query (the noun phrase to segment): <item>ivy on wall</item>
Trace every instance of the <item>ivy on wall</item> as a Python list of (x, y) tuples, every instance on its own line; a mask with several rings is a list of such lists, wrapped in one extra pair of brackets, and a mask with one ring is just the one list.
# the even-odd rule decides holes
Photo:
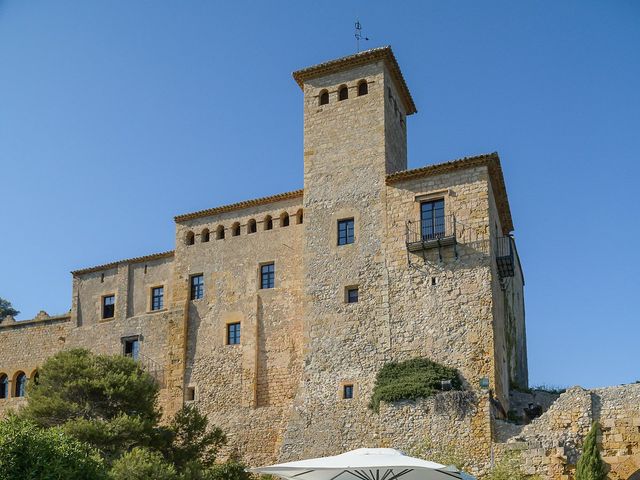
[(414, 400), (431, 396), (442, 390), (442, 380), (449, 380), (453, 390), (460, 390), (462, 386), (457, 370), (432, 361), (426, 358), (415, 358), (401, 362), (389, 362), (382, 367), (377, 375), (370, 406), (375, 412), (379, 411), (380, 401), (391, 402), (402, 400)]

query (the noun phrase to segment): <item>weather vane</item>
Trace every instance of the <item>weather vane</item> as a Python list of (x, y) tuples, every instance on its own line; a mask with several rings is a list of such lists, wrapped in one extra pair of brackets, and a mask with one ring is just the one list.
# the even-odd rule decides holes
[(357, 52), (361, 51), (360, 50), (360, 40), (364, 40), (367, 41), (370, 39), (367, 37), (362, 35), (362, 27), (359, 21), (357, 20), (356, 19), (355, 26), (355, 35), (357, 47)]

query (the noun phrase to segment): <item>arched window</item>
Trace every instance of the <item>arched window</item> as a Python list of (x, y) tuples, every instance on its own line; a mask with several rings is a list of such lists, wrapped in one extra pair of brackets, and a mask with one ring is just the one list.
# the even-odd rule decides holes
[(363, 80), (359, 82), (358, 87), (358, 96), (360, 96), (368, 94), (368, 84), (366, 80)]
[(272, 230), (273, 228), (273, 221), (271, 216), (269, 215), (267, 215), (264, 220), (263, 222), (264, 230)]
[(285, 227), (289, 226), (290, 222), (289, 220), (289, 216), (287, 212), (283, 212), (280, 216), (280, 227)]
[(31, 374), (30, 379), (35, 385), (38, 385), (39, 383), (39, 372), (36, 370)]
[(299, 209), (296, 214), (296, 223), (298, 224), (302, 224), (303, 222), (303, 209)]
[(344, 85), (340, 87), (338, 91), (338, 100), (340, 101), (348, 99), (348, 87)]
[(216, 230), (216, 239), (224, 239), (225, 237), (225, 230), (223, 225), (219, 225)]
[(209, 242), (210, 238), (210, 232), (208, 228), (206, 228), (202, 230), (201, 235), (201, 242)]
[(8, 378), (6, 374), (2, 374), (1, 376), (0, 374), (0, 399), (6, 399), (8, 396), (8, 385), (9, 383)]
[(15, 384), (14, 397), (24, 397), (26, 392), (26, 386), (27, 378), (25, 372), (19, 372), (15, 378)]
[(237, 222), (235, 222), (232, 226), (232, 236), (239, 236), (240, 234), (240, 224)]
[(323, 90), (320, 92), (319, 99), (319, 105), (325, 105), (329, 103), (329, 94), (327, 90)]
[(255, 219), (251, 219), (248, 221), (247, 228), (247, 233), (249, 234), (256, 233), (257, 230), (256, 221)]
[(188, 245), (194, 245), (195, 241), (195, 237), (194, 232), (190, 231), (188, 232), (187, 233), (185, 239), (185, 244)]

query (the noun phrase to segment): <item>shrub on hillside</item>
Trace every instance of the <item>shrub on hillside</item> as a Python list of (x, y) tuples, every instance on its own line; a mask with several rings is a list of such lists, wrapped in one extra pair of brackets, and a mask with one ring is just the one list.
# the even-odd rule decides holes
[(0, 480), (18, 479), (29, 480), (54, 480), (58, 479), (73, 480), (101, 480), (106, 478), (104, 463), (97, 451), (66, 434), (59, 428), (40, 429), (35, 423), (12, 416), (0, 422)]
[(391, 362), (384, 365), (378, 373), (370, 405), (378, 413), (380, 401), (391, 402), (402, 400), (412, 400), (432, 396), (441, 390), (442, 380), (450, 380), (453, 389), (459, 390), (462, 386), (457, 370), (437, 363), (425, 358), (417, 358), (401, 362)]
[(113, 480), (177, 480), (178, 478), (175, 468), (168, 462), (164, 459), (160, 453), (137, 447), (124, 455), (114, 462), (109, 477)]

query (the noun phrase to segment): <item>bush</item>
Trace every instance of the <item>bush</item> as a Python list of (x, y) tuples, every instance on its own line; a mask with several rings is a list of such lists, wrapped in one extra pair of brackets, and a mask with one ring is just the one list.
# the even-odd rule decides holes
[(462, 385), (457, 370), (437, 363), (425, 358), (417, 358), (402, 362), (391, 362), (384, 365), (377, 375), (370, 407), (378, 413), (380, 401), (392, 402), (402, 400), (413, 400), (431, 396), (440, 391), (442, 380), (450, 380), (453, 389), (460, 390)]
[(597, 444), (597, 437), (600, 431), (599, 423), (595, 421), (584, 440), (583, 452), (577, 463), (576, 472), (576, 480), (602, 480), (606, 477), (604, 467)]
[(489, 472), (488, 474), (482, 477), (482, 480), (538, 480), (541, 478), (535, 474), (535, 476), (527, 475), (523, 472), (520, 455), (514, 452), (512, 452), (507, 454), (499, 460)]
[(245, 471), (245, 465), (236, 461), (228, 461), (228, 462), (211, 467), (207, 473), (206, 480), (250, 480), (254, 477)]
[(137, 447), (130, 452), (126, 453), (122, 457), (115, 461), (110, 472), (110, 478), (113, 480), (177, 480), (178, 477), (173, 466), (164, 459), (160, 453)]
[(88, 479), (97, 480), (106, 479), (106, 474), (104, 464), (97, 451), (66, 434), (60, 428), (41, 429), (33, 422), (22, 420), (13, 416), (0, 423), (0, 480), (18, 479), (27, 480), (84, 480)]

